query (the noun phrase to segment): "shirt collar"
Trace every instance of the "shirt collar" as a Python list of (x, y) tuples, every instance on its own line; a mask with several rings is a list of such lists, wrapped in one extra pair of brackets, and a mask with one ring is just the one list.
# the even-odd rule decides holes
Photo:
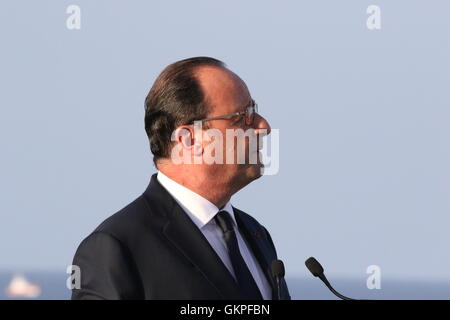
[(236, 222), (233, 209), (231, 203), (229, 202), (220, 210), (211, 202), (205, 198), (171, 179), (160, 171), (158, 171), (157, 176), (158, 181), (171, 195), (190, 217), (197, 226), (200, 229), (210, 222), (219, 211), (225, 211), (229, 213), (232, 219), (235, 226)]

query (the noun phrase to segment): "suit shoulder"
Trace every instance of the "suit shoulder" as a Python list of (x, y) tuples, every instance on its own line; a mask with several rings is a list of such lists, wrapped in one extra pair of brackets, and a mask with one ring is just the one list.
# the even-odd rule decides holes
[(150, 217), (147, 206), (142, 196), (140, 196), (120, 210), (105, 219), (92, 233), (105, 233), (119, 240), (123, 240), (139, 232), (144, 225), (147, 225)]

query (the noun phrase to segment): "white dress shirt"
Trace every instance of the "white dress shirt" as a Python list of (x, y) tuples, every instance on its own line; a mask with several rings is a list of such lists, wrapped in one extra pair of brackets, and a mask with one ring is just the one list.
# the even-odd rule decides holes
[[(159, 171), (157, 177), (159, 182), (174, 198), (177, 202), (184, 210), (203, 234), (229, 271), (235, 277), (234, 272), (222, 231), (213, 218), (220, 210), (213, 203), (196, 193), (174, 181)], [(229, 201), (221, 210), (228, 212), (232, 218), (234, 228), (237, 239), (240, 252), (250, 271), (262, 295), (263, 299), (268, 300), (272, 299), (272, 292), (271, 287), (266, 278), (264, 273), (259, 264), (237, 227), (233, 209)]]

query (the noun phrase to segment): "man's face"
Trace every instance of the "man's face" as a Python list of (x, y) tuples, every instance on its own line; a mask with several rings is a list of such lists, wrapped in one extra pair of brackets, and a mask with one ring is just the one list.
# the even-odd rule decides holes
[[(259, 150), (262, 146), (258, 144), (258, 135), (270, 134), (270, 126), (266, 120), (256, 113), (252, 124), (247, 124), (245, 120), (245, 116), (237, 116), (226, 119), (209, 120), (203, 124), (209, 129), (217, 129), (222, 133), (223, 141), (223, 164), (210, 164), (208, 169), (213, 171), (216, 178), (235, 183), (240, 188), (261, 176), (262, 163), (259, 154)], [(206, 96), (210, 110), (208, 118), (226, 115), (247, 110), (248, 106), (252, 104), (252, 99), (247, 87), (243, 81), (234, 73), (226, 69), (215, 67), (204, 67), (199, 69), (197, 75)], [(243, 135), (234, 137), (233, 139), (227, 139), (227, 129), (229, 135), (234, 133), (239, 129), (247, 134), (245, 139)], [(226, 159), (227, 154), (230, 154), (230, 149), (232, 149), (234, 155), (234, 159)], [(239, 156), (242, 156), (245, 163), (238, 163)], [(203, 141), (204, 148), (212, 142), (207, 141)], [(250, 135), (253, 141), (250, 143)]]

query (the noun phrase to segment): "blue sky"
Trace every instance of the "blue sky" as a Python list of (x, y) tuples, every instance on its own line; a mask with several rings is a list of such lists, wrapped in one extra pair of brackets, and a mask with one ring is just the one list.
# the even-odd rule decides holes
[[(280, 172), (276, 175), (262, 178), (234, 196), (232, 203), (254, 216), (269, 229), (289, 275), (307, 276), (303, 261), (310, 256), (316, 256), (331, 275), (364, 277), (368, 265), (379, 265), (383, 275), (396, 278), (450, 279), (449, 231), (450, 152), (449, 63), (449, 1), (405, 1), (211, 1), (10, 1), (1, 3), (0, 26), (2, 45), (0, 52), (0, 144), (1, 148), (0, 185), (0, 270), (65, 270), (81, 240), (106, 218), (140, 195), (144, 190), (154, 169), (143, 125), (144, 98), (157, 75), (167, 64), (186, 57), (206, 55), (221, 59), (246, 81), (262, 113), (280, 133)], [(369, 31), (366, 26), (366, 9), (371, 3), (381, 7), (381, 30)], [(68, 30), (66, 9), (71, 3), (81, 7), (81, 30)]]

